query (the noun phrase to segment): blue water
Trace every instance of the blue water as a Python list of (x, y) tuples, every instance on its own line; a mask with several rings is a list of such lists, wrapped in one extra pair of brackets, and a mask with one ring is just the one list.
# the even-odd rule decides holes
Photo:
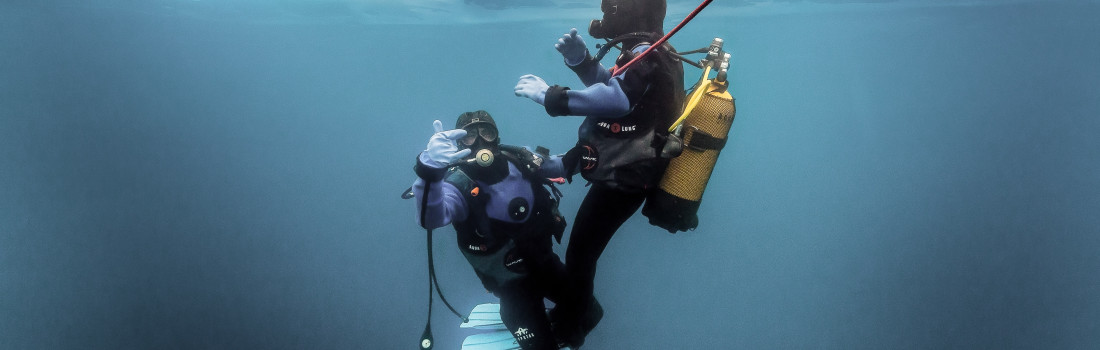
[[(417, 343), (428, 310), (425, 235), (414, 223), (414, 204), (397, 197), (413, 180), (411, 165), (431, 134), (432, 119), (451, 123), (460, 112), (485, 108), (499, 121), (504, 142), (564, 150), (574, 143), (578, 118), (548, 118), (540, 107), (511, 93), (520, 74), (535, 73), (552, 83), (580, 86), (551, 45), (563, 32), (599, 15), (597, 1), (175, 1), (11, 1), (0, 3), (0, 349), (410, 349)], [(739, 107), (731, 138), (704, 198), (699, 229), (671, 236), (636, 216), (619, 232), (602, 258), (595, 286), (607, 313), (585, 349), (1089, 349), (1100, 345), (1100, 79), (1100, 4), (1094, 1), (779, 2), (719, 0), (672, 40), (679, 49), (700, 48), (719, 35), (733, 54), (732, 91)], [(436, 232), (436, 264), (447, 297), (462, 310), (490, 300), (444, 230)], [(467, 333), (438, 301), (433, 322), (438, 349), (455, 349)], [(577, 184), (565, 187), (564, 211), (571, 218), (587, 188)], [(673, 0), (666, 29), (687, 13), (695, 2)], [(686, 68), (688, 81), (700, 72)]]

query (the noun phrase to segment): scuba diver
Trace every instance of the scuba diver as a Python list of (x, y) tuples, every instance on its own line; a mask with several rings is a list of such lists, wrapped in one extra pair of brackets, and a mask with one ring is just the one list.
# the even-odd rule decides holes
[(613, 45), (623, 45), (615, 66), (621, 68), (664, 36), (663, 24), (666, 8), (666, 0), (602, 0), (602, 20), (592, 20), (589, 30), (591, 37), (611, 40), (593, 58), (584, 41), (575, 28), (558, 40), (555, 47), (563, 56), (566, 66), (575, 72), (586, 87), (577, 89), (548, 84), (536, 75), (523, 75), (515, 88), (515, 94), (543, 105), (550, 116), (586, 116), (578, 130), (579, 140), (565, 161), (567, 169), (575, 169), (592, 184), (577, 213), (566, 252), (566, 265), (574, 286), (574, 308), (559, 307), (551, 312), (558, 335), (574, 346), (583, 345), (585, 337), (599, 321), (603, 312), (593, 295), (597, 261), (612, 237), (622, 224), (634, 214), (654, 191), (669, 162), (669, 128), (682, 111), (685, 97), (683, 68), (680, 61), (667, 52), (673, 49), (666, 43), (615, 75), (598, 61)]
[(500, 298), (500, 318), (524, 350), (559, 349), (545, 310), (544, 298), (567, 304), (568, 291), (571, 287), (561, 260), (552, 250), (552, 237), (560, 241), (566, 222), (557, 209), (560, 194), (549, 179), (567, 176), (560, 156), (549, 156), (547, 149), (539, 147), (534, 153), (522, 147), (501, 144), (496, 123), (486, 111), (465, 112), (459, 116), (454, 130), (444, 131), (440, 120), (434, 122), (435, 133), (428, 142), (427, 149), (419, 154), (414, 170), (418, 177), (413, 187), (413, 192), (418, 202), (418, 220), (424, 228), (431, 229), (453, 224), (461, 250), (486, 289)]

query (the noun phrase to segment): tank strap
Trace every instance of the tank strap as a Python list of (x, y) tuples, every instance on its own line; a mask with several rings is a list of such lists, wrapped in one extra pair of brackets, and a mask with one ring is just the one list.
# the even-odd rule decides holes
[(727, 138), (717, 138), (701, 130), (694, 126), (690, 126), (685, 130), (684, 143), (687, 147), (698, 151), (713, 150), (719, 150), (723, 149), (727, 141)]

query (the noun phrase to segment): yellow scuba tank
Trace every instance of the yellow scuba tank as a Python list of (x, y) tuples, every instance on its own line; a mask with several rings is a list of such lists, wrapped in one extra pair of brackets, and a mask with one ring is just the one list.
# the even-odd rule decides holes
[[(698, 224), (697, 212), (704, 192), (711, 176), (719, 155), (726, 142), (735, 114), (735, 101), (728, 91), (727, 70), (730, 55), (721, 51), (721, 39), (716, 38), (706, 59), (706, 66), (699, 82), (690, 93), (683, 113), (670, 128), (670, 143), (682, 139), (682, 150), (680, 154), (672, 158), (659, 184), (658, 189), (650, 194), (643, 209), (643, 214), (649, 217), (651, 224), (661, 227), (672, 233), (694, 229)], [(718, 74), (714, 80), (708, 78), (712, 67), (717, 68)]]

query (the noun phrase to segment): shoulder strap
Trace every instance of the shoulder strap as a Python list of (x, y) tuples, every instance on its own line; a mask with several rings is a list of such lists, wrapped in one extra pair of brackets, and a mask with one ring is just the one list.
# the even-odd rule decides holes
[[(535, 174), (542, 165), (543, 159), (532, 152), (523, 147), (511, 145), (499, 145), (503, 157), (516, 166), (520, 170), (524, 177), (531, 181), (535, 181)], [(539, 147), (540, 150), (546, 149)]]
[[(626, 40), (635, 39), (648, 40), (652, 42), (659, 39), (660, 35), (650, 32), (633, 32), (624, 34), (610, 40), (606, 43), (598, 45), (598, 49), (597, 53), (594, 57), (594, 60), (599, 61), (616, 45)], [(631, 50), (623, 50), (627, 52)]]
[(544, 160), (549, 158), (549, 150), (541, 146), (536, 147), (536, 151), (532, 152), (524, 147), (509, 145), (500, 145), (504, 157), (517, 166), (523, 174), (523, 176), (535, 185), (547, 185), (557, 201), (562, 195), (555, 185), (548, 179), (537, 176), (536, 173), (540, 168)]

